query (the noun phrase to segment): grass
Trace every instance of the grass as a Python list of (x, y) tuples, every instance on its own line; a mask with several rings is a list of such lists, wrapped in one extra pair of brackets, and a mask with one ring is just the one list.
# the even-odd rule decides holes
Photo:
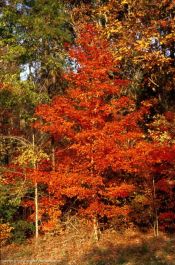
[[(18, 245), (14, 244), (2, 247), (2, 264), (11, 265), (11, 264), (22, 265), (32, 264), (32, 262), (27, 263), (26, 260), (33, 261), (33, 263), (38, 265), (42, 264), (71, 265), (150, 265), (175, 265), (175, 239), (162, 234), (156, 239), (151, 233), (143, 234), (138, 232), (128, 231), (122, 234), (111, 230), (105, 231), (98, 242), (93, 241), (92, 231), (85, 228), (76, 228), (76, 230), (70, 230), (54, 237), (49, 236), (40, 238), (37, 247), (34, 241), (31, 241), (24, 245)], [(3, 262), (3, 260), (19, 261), (14, 263)], [(53, 262), (47, 262), (45, 261), (55, 261)]]

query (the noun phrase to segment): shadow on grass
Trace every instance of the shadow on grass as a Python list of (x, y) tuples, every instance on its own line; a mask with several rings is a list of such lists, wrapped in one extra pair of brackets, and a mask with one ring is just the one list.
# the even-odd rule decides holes
[(175, 242), (166, 242), (161, 239), (157, 239), (153, 238), (145, 241), (144, 240), (140, 243), (134, 243), (132, 244), (127, 242), (123, 244), (117, 244), (109, 243), (104, 246), (97, 245), (92, 248), (90, 252), (83, 257), (82, 264), (89, 265), (175, 265), (175, 250), (174, 248)]
[(110, 233), (103, 234), (98, 244), (93, 242), (92, 238), (84, 238), (80, 239), (72, 237), (71, 240), (64, 241), (65, 239), (61, 242), (60, 238), (54, 238), (41, 242), (36, 248), (34, 244), (23, 245), (20, 247), (15, 247), (11, 246), (7, 247), (1, 258), (13, 260), (18, 260), (18, 263), (8, 262), (2, 264), (10, 265), (14, 264), (19, 265), (37, 264), (38, 265), (42, 264), (65, 265), (175, 265), (175, 239), (164, 236), (157, 238), (141, 234), (129, 235), (126, 236), (117, 234), (114, 234)]

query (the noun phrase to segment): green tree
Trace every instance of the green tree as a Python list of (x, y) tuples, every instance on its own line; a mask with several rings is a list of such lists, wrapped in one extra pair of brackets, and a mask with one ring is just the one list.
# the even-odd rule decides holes
[[(38, 92), (48, 91), (50, 95), (52, 95), (61, 90), (60, 72), (65, 62), (65, 55), (63, 46), (65, 42), (69, 42), (72, 38), (68, 15), (65, 11), (62, 1), (20, 1), (12, 0), (2, 8), (2, 13), (0, 21), (1, 39), (1, 63), (4, 65), (3, 80), (14, 74), (17, 80), (20, 78), (20, 73), (23, 72), (22, 78), (31, 79), (37, 86)], [(11, 64), (11, 68), (9, 68), (9, 64)]]
[[(18, 195), (14, 190), (18, 191), (23, 183), (23, 176), (18, 182), (18, 177), (15, 172), (18, 166), (15, 166), (13, 171), (9, 172), (10, 166), (18, 156), (22, 165), (20, 171), (26, 166), (26, 161), (30, 163), (31, 148), (25, 148), (21, 143), (32, 143), (33, 129), (30, 125), (35, 107), (41, 103), (48, 102), (50, 98), (56, 94), (63, 92), (65, 85), (61, 74), (66, 62), (66, 54), (64, 50), (64, 43), (72, 41), (73, 33), (69, 21), (69, 17), (64, 8), (63, 1), (40, 1), (13, 0), (1, 2), (0, 21), (0, 66), (1, 68), (0, 79), (0, 165), (2, 178), (6, 178), (7, 172), (10, 177), (16, 176), (14, 183), (8, 184), (1, 183), (2, 200), (0, 206), (3, 222), (9, 221), (13, 223), (15, 214), (20, 215), (18, 210), (23, 199), (28, 191), (29, 187), (31, 188), (30, 181), (26, 180), (25, 184), (25, 188), (22, 193)], [(43, 142), (45, 138), (40, 134), (36, 134), (36, 142)], [(33, 162), (32, 168), (37, 165)], [(20, 217), (19, 218), (23, 219), (22, 213)], [(35, 194), (36, 190), (36, 183), (35, 188)], [(16, 202), (15, 198), (18, 198)]]

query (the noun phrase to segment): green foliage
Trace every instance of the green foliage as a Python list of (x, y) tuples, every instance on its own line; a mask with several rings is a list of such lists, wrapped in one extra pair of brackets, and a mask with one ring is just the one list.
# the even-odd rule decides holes
[(4, 167), (0, 167), (1, 172), (0, 179), (0, 217), (3, 223), (4, 222), (9, 222), (10, 224), (14, 221), (15, 215), (19, 215), (17, 214), (21, 205), (21, 202), (24, 196), (28, 191), (31, 185), (29, 181), (27, 181), (20, 171), (18, 172), (19, 169), (10, 168)]
[(42, 93), (48, 89), (48, 86), (51, 86), (50, 89), (57, 85), (59, 90), (60, 80), (60, 72), (65, 63), (64, 43), (72, 41), (72, 37), (73, 37), (68, 15), (65, 11), (62, 1), (51, 0), (47, 1), (17, 1), (13, 0), (2, 8), (2, 15), (0, 18), (0, 29), (2, 33), (0, 39), (0, 51), (2, 66), (0, 77), (4, 82), (9, 81), (9, 79), (12, 75), (18, 82), (20, 77), (21, 68), (27, 66), (28, 68), (25, 79), (34, 81), (36, 87), (38, 92)]
[(23, 185), (22, 181), (16, 181), (16, 183), (14, 184), (3, 184), (1, 181), (0, 186), (0, 213), (1, 219), (7, 222), (12, 222), (15, 214), (18, 210), (19, 207), (21, 203), (21, 199), (24, 195), (26, 191), (26, 186)]
[(4, 90), (0, 91), (0, 105), (1, 109), (2, 107), (6, 109), (13, 108), (11, 107), (16, 107), (16, 103), (18, 99), (15, 95), (13, 96), (11, 92), (9, 90), (3, 89)]
[(11, 239), (11, 242), (19, 243), (19, 244), (24, 242), (27, 238), (31, 237), (34, 233), (35, 228), (33, 224), (26, 221), (20, 220), (14, 223), (13, 224), (13, 228), (14, 228)]

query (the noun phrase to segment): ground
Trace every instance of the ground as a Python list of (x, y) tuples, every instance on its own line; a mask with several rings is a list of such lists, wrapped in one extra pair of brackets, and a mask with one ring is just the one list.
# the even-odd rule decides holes
[(80, 228), (73, 225), (72, 228), (64, 231), (55, 235), (40, 236), (38, 240), (37, 245), (34, 239), (26, 242), (20, 245), (14, 244), (3, 246), (1, 250), (1, 264), (12, 265), (12, 264), (21, 265), (35, 264), (39, 265), (43, 264), (66, 265), (143, 265), (175, 265), (175, 236), (169, 236), (160, 232), (159, 237), (154, 237), (152, 231), (148, 233), (143, 233), (129, 229), (124, 232), (118, 232), (112, 229), (107, 230), (101, 234), (100, 240), (97, 242), (94, 240), (92, 231), (84, 228)]

